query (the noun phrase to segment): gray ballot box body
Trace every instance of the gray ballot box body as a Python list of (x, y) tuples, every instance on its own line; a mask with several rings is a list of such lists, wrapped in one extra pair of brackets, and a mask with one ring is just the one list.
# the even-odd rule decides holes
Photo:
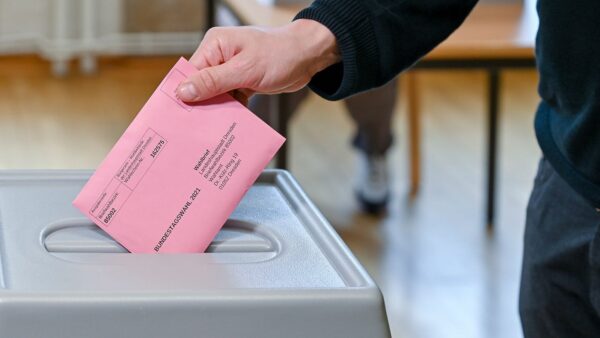
[(380, 291), (343, 242), (287, 172), (279, 170), (266, 170), (249, 190), (205, 254), (130, 254), (70, 204), (90, 175), (90, 171), (46, 171), (0, 172), (0, 338), (69, 338), (230, 337), (291, 338), (295, 337), (362, 338), (390, 337), (383, 299)]

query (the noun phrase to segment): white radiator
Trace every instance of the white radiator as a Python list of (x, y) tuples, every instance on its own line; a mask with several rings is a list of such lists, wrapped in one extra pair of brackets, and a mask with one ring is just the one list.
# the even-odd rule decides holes
[(120, 0), (0, 0), (0, 54), (14, 54), (37, 53), (52, 62), (54, 73), (59, 76), (69, 73), (69, 60), (80, 59), (80, 69), (87, 74), (96, 70), (96, 56), (104, 55), (190, 54), (194, 51), (202, 37), (202, 32), (138, 33), (124, 33), (121, 26), (123, 13), (123, 7)]

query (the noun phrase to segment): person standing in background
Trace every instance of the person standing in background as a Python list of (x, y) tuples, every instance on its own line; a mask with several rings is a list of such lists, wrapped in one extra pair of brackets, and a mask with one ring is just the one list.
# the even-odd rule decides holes
[[(525, 337), (600, 337), (600, 125), (600, 29), (598, 23), (600, 4), (597, 0), (538, 0), (540, 22), (536, 51), (540, 79), (539, 92), (542, 99), (536, 114), (535, 130), (543, 155), (528, 207), (519, 310)], [(249, 27), (212, 29), (208, 32), (190, 61), (200, 70), (181, 84), (177, 92), (184, 101), (199, 101), (225, 92), (236, 91), (236, 96), (246, 98), (255, 93), (271, 94), (297, 91), (307, 85), (316, 93), (327, 99), (336, 100), (385, 84), (435, 47), (458, 27), (476, 4), (476, 0), (316, 0), (312, 5), (299, 13), (293, 22), (283, 27), (268, 29)]]
[[(392, 178), (389, 168), (388, 151), (391, 147), (393, 142), (392, 120), (398, 91), (397, 81), (394, 80), (383, 86), (350, 97), (344, 100), (344, 105), (356, 128), (351, 142), (355, 152), (355, 177), (353, 182), (354, 194), (362, 210), (370, 214), (377, 215), (385, 211), (392, 195)], [(275, 122), (271, 113), (271, 101), (268, 95), (258, 95), (252, 96), (249, 100), (245, 100), (249, 109), (269, 125), (273, 126)], [(309, 88), (304, 88), (296, 92), (288, 94), (285, 105), (280, 108), (279, 114), (285, 116), (292, 117), (309, 94)], [(225, 7), (217, 11), (216, 22), (218, 26), (233, 27), (242, 25)], [(311, 1), (303, 1), (307, 6)]]
[[(391, 197), (392, 183), (389, 167), (388, 152), (393, 142), (392, 121), (398, 88), (396, 80), (392, 80), (383, 86), (366, 92), (357, 94), (344, 100), (345, 106), (356, 127), (356, 131), (352, 140), (352, 145), (356, 150), (356, 160), (354, 189), (356, 198), (365, 212), (372, 214), (378, 214), (385, 210)], [(254, 95), (249, 101), (248, 108), (267, 123), (272, 125), (270, 118), (269, 99), (267, 95)], [(308, 95), (308, 89), (304, 88), (294, 93), (289, 94), (288, 105), (282, 108), (287, 110), (281, 113), (291, 116)]]

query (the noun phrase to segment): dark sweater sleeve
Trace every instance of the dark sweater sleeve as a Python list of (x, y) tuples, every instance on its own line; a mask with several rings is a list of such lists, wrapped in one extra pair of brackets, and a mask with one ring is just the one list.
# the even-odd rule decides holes
[(450, 35), (464, 20), (478, 0), (316, 0), (311, 6), (301, 11), (294, 19), (310, 19), (320, 22), (331, 30), (336, 37), (343, 62), (334, 65), (315, 75), (309, 85), (311, 89), (324, 98), (332, 100), (342, 99), (353, 94), (385, 84), (399, 73), (410, 66)]

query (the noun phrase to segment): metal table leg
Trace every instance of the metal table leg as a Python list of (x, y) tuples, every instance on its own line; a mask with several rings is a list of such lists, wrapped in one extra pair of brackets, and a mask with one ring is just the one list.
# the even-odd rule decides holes
[(487, 193), (487, 199), (486, 220), (487, 228), (490, 232), (494, 228), (495, 206), (496, 171), (497, 161), (497, 148), (498, 126), (499, 101), (500, 79), (499, 68), (489, 68), (488, 101), (488, 151)]
[(278, 152), (276, 160), (276, 167), (282, 169), (288, 169), (288, 155), (287, 157), (288, 146), (290, 139), (288, 132), (288, 127), (291, 114), (287, 108), (289, 106), (288, 102), (290, 98), (290, 94), (279, 94), (277, 95), (272, 95), (270, 104), (271, 116), (271, 121), (273, 121), (273, 126), (281, 135), (287, 139)]
[(215, 26), (216, 5), (216, 1), (219, 1), (217, 0), (207, 0), (206, 7), (206, 31), (211, 28)]
[(420, 98), (418, 92), (417, 76), (416, 71), (410, 71), (405, 74), (406, 79), (407, 105), (408, 103), (407, 114), (408, 128), (409, 164), (410, 186), (409, 196), (414, 199), (417, 195), (420, 187), (421, 177), (421, 138), (420, 107)]

